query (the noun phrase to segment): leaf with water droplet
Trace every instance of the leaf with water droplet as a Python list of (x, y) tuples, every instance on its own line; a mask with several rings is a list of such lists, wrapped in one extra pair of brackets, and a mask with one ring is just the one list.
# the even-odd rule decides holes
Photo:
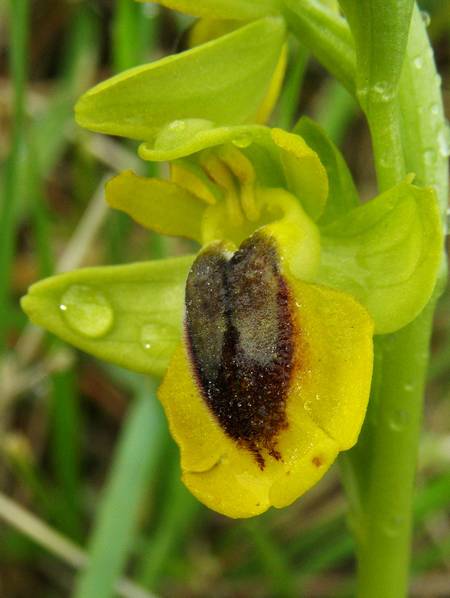
[(75, 332), (90, 338), (98, 338), (104, 336), (110, 329), (114, 320), (114, 313), (110, 303), (104, 293), (100, 290), (87, 285), (74, 284), (68, 287), (61, 297), (60, 309), (67, 324)]
[(389, 102), (395, 92), (401, 73), (407, 46), (410, 22), (414, 3), (413, 0), (397, 0), (391, 3), (384, 0), (340, 0), (340, 4), (348, 20), (355, 42), (357, 58), (357, 89), (370, 91), (367, 95), (358, 94), (362, 105), (372, 102)]
[(22, 307), (34, 323), (45, 328), (67, 342), (97, 357), (135, 371), (160, 375), (165, 371), (172, 353), (180, 339), (184, 305), (184, 287), (188, 272), (193, 260), (193, 256), (119, 266), (88, 268), (54, 276), (34, 284), (22, 301)]

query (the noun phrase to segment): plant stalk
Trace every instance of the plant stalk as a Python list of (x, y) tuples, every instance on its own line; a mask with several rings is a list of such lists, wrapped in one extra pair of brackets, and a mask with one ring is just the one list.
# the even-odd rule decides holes
[[(376, 339), (374, 379), (369, 409), (359, 443), (343, 459), (343, 477), (352, 508), (350, 522), (358, 547), (358, 598), (403, 598), (407, 596), (412, 532), (412, 508), (417, 456), (420, 436), (424, 389), (428, 364), (429, 347), (435, 304), (443, 285), (444, 267), (433, 297), (415, 321), (397, 332)], [(417, 172), (418, 184), (435, 186), (443, 213), (446, 200), (447, 165), (438, 134), (444, 130), (442, 100), (431, 52), (424, 25), (416, 6), (412, 22), (408, 50), (398, 94), (387, 101), (369, 105), (366, 112), (372, 137), (379, 187), (384, 189), (399, 182), (407, 172)], [(416, 137), (411, 144), (411, 129)]]

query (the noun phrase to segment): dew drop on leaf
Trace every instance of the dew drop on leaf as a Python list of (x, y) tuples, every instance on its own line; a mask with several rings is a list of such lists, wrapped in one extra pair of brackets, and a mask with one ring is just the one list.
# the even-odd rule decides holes
[(108, 300), (102, 292), (89, 286), (76, 284), (69, 287), (62, 296), (59, 307), (68, 326), (75, 332), (91, 338), (96, 338), (104, 336), (110, 329), (114, 320), (114, 315), (113, 310)]
[(180, 336), (172, 327), (155, 322), (144, 324), (141, 329), (140, 338), (142, 347), (146, 352), (151, 353), (153, 357), (156, 357), (173, 346), (173, 338)]
[(437, 139), (438, 143), (439, 151), (440, 155), (444, 158), (447, 158), (450, 154), (450, 147), (448, 138), (445, 130), (442, 130), (439, 134)]
[(400, 532), (401, 528), (405, 522), (405, 517), (399, 514), (395, 514), (390, 517), (386, 519), (386, 520), (382, 525), (382, 529), (385, 535), (390, 536), (388, 537), (393, 537), (397, 536)]
[(391, 417), (389, 420), (389, 425), (392, 431), (396, 432), (400, 432), (404, 430), (407, 425), (408, 425), (410, 418), (409, 412), (403, 409), (398, 409), (393, 412)]
[(431, 22), (431, 18), (429, 13), (427, 11), (423, 10), (419, 12), (421, 12), (422, 21), (424, 22), (425, 27), (427, 27), (429, 26)]
[(241, 148), (245, 148), (249, 146), (252, 142), (252, 138), (250, 135), (246, 134), (242, 134), (240, 135), (235, 137), (232, 141), (233, 144), (237, 147)]
[(436, 153), (433, 149), (429, 149), (424, 151), (424, 158), (425, 164), (429, 166), (433, 164), (436, 160)]

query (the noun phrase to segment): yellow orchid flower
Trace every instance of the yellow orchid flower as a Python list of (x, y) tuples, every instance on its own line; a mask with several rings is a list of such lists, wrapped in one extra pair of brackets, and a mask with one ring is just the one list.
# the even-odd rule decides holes
[[(127, 266), (87, 269), (54, 277), (33, 286), (22, 304), (32, 319), (80, 348), (134, 370), (164, 375), (158, 394), (166, 412), (172, 434), (180, 448), (184, 483), (206, 506), (231, 517), (251, 517), (271, 507), (285, 507), (316, 483), (331, 465), (339, 452), (354, 446), (362, 424), (369, 395), (372, 367), (372, 335), (400, 328), (421, 310), (432, 290), (432, 276), (439, 264), (438, 216), (428, 190), (415, 188), (409, 179), (364, 205), (358, 203), (349, 173), (340, 155), (315, 125), (304, 119), (297, 128), (318, 150), (328, 169), (300, 135), (256, 125), (216, 126), (206, 120), (192, 119), (170, 123), (140, 149), (141, 157), (171, 162), (171, 180), (148, 179), (126, 171), (108, 182), (105, 195), (110, 205), (126, 212), (143, 225), (164, 234), (184, 236), (202, 245), (198, 255)], [(392, 261), (389, 273), (385, 271), (386, 256)], [(106, 310), (111, 316), (104, 327)]]

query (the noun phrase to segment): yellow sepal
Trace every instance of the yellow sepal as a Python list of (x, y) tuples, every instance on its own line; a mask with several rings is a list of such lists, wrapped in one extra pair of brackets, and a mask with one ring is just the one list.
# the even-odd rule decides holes
[(135, 175), (132, 171), (125, 171), (109, 181), (106, 186), (106, 200), (111, 207), (121, 210), (128, 214), (136, 221), (145, 227), (161, 234), (186, 237), (200, 242), (201, 238), (200, 224), (206, 204), (200, 199), (175, 183), (153, 178), (147, 178)]

